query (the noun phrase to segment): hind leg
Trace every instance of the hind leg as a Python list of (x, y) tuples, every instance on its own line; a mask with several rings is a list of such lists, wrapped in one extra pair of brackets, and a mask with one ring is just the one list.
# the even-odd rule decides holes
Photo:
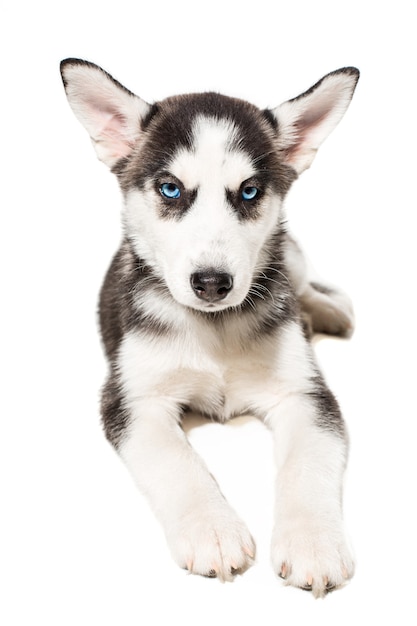
[(306, 334), (311, 337), (314, 333), (322, 333), (344, 337), (351, 337), (354, 327), (354, 316), (352, 304), (349, 297), (342, 291), (327, 284), (316, 278), (313, 271), (309, 268), (302, 251), (294, 239), (289, 236), (286, 252), (287, 266), (300, 303), (303, 323)]
[(348, 296), (341, 291), (316, 282), (310, 282), (299, 297), (304, 325), (309, 329), (309, 334), (322, 333), (344, 337), (351, 337), (354, 327), (354, 317), (351, 302)]

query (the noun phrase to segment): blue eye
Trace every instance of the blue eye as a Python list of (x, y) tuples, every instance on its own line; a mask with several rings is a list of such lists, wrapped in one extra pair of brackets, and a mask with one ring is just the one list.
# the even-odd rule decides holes
[(181, 196), (181, 192), (179, 186), (173, 183), (163, 183), (160, 187), (160, 191), (163, 196), (169, 199), (177, 199)]
[(259, 193), (259, 189), (253, 186), (247, 186), (242, 189), (241, 196), (244, 201), (249, 201), (253, 200), (257, 197)]

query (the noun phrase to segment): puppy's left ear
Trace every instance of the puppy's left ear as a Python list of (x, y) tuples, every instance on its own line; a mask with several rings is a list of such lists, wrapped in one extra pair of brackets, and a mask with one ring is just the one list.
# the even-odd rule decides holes
[(327, 75), (307, 91), (296, 98), (283, 103), (272, 111), (278, 122), (278, 147), (286, 162), (299, 174), (310, 166), (320, 145), (337, 125), (346, 111), (353, 95), (359, 76), (359, 71), (352, 67), (346, 67), (333, 72)]

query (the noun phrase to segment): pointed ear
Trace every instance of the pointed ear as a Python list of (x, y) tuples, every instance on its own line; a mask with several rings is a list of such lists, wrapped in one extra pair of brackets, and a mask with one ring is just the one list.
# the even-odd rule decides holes
[(149, 113), (151, 106), (130, 92), (103, 70), (99, 67), (91, 63), (77, 59), (67, 59), (61, 62), (61, 73), (68, 100), (76, 116), (89, 133), (99, 159), (112, 168), (120, 159), (129, 155), (141, 133), (141, 121)]
[(359, 76), (359, 71), (352, 67), (346, 67), (338, 70), (327, 75), (307, 91), (296, 98), (282, 104), (276, 108), (272, 112), (278, 122), (278, 146), (288, 164), (296, 170), (299, 174), (310, 166), (320, 145), (337, 125), (346, 111), (353, 95)]

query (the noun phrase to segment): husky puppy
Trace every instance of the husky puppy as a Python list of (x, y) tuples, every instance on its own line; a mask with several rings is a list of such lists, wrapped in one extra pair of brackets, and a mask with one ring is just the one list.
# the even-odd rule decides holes
[(110, 372), (102, 394), (102, 416), (106, 435), (118, 452), (161, 523), (176, 563), (194, 573), (228, 580), (251, 565), (255, 555), (254, 542), (246, 526), (223, 497), (214, 478), (189, 443), (181, 424), (184, 412), (191, 409), (222, 422), (247, 412), (263, 420), (272, 432), (276, 456), (275, 523), (271, 544), (273, 568), (289, 584), (306, 589), (318, 596), (344, 584), (353, 575), (354, 563), (345, 539), (342, 516), (342, 479), (347, 457), (347, 443), (344, 423), (337, 403), (318, 368), (307, 335), (315, 331), (348, 336), (354, 324), (349, 299), (340, 292), (311, 281), (301, 252), (286, 231), (283, 203), (291, 184), (312, 162), (319, 146), (341, 119), (350, 103), (360, 72), (351, 66), (328, 74), (306, 92), (272, 110), (261, 110), (245, 101), (212, 93), (183, 94), (151, 105), (134, 95), (98, 66), (78, 59), (66, 59), (60, 64), (64, 85), (72, 110), (89, 133), (98, 156), (117, 176), (124, 198), (123, 216), (124, 238), (105, 278), (100, 297), (100, 325)]

